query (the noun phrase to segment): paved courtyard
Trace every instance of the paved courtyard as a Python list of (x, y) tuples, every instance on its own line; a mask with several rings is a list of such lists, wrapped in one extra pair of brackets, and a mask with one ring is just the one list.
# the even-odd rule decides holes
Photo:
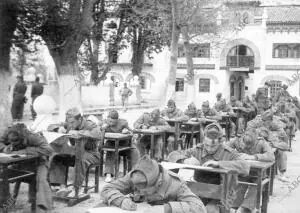
[[(283, 183), (275, 179), (274, 186), (274, 191), (273, 195), (270, 199), (268, 213), (300, 213), (300, 205), (299, 201), (300, 193), (300, 180), (299, 182), (299, 187), (296, 179), (300, 179), (300, 143), (297, 141), (300, 141), (300, 133), (297, 131), (296, 137), (296, 141), (293, 141), (293, 152), (288, 152), (288, 168), (287, 175), (294, 184)], [(55, 205), (54, 213), (86, 213), (88, 209), (98, 205), (101, 201), (100, 195), (90, 191), (91, 199), (83, 202), (73, 207), (68, 207), (66, 203), (60, 202), (55, 201), (54, 205)], [(30, 211), (29, 205), (27, 202), (27, 188), (26, 184), (22, 184), (22, 188), (16, 203), (11, 212), (18, 213), (29, 213)], [(128, 120), (131, 127), (135, 120), (145, 111), (151, 111), (151, 107), (147, 109), (140, 109), (130, 110), (125, 113), (120, 111), (120, 117)], [(100, 191), (104, 184), (104, 179), (100, 177)], [(91, 176), (91, 183), (93, 183), (93, 173)]]

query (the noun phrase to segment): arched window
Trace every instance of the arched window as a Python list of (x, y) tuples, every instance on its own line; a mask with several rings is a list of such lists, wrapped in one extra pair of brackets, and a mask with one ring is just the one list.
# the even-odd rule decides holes
[(254, 54), (252, 50), (248, 47), (244, 45), (240, 45), (233, 47), (229, 52), (227, 56), (227, 66), (232, 67), (253, 67), (254, 65)]

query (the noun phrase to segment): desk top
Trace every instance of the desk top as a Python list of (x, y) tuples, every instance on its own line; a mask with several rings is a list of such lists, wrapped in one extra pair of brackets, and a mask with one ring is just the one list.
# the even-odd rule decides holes
[[(120, 208), (113, 206), (108, 206), (105, 204), (101, 204), (97, 206), (97, 207), (89, 209), (87, 212), (90, 213), (97, 213), (101, 212), (110, 213), (127, 213), (131, 211), (122, 210), (121, 208)], [(146, 209), (151, 208), (151, 207), (152, 206), (145, 202), (141, 202), (143, 203), (136, 203), (137, 207), (137, 210), (132, 212), (139, 213), (143, 213)]]
[(162, 167), (168, 170), (175, 169), (185, 169), (200, 170), (210, 172), (227, 174), (231, 172), (228, 170), (217, 168), (208, 167), (185, 164), (176, 163), (168, 162), (163, 161), (163, 162), (160, 163)]
[(151, 134), (156, 134), (163, 133), (167, 130), (154, 129), (156, 130), (152, 129), (134, 129), (133, 132), (136, 133)]
[(114, 133), (105, 133), (105, 139), (126, 139), (132, 137), (132, 135), (130, 134)]
[(271, 167), (275, 162), (263, 162), (259, 161), (247, 160), (248, 163), (249, 161), (251, 168), (262, 169), (266, 169)]
[(178, 123), (184, 122), (188, 120), (184, 119), (165, 119), (167, 122)]
[[(23, 161), (34, 159), (38, 159), (39, 157), (40, 156), (32, 155), (26, 155), (14, 154), (10, 154), (0, 153), (0, 164), (11, 164)], [(14, 157), (10, 157), (13, 156), (17, 156), (15, 155), (21, 156), (16, 158)]]

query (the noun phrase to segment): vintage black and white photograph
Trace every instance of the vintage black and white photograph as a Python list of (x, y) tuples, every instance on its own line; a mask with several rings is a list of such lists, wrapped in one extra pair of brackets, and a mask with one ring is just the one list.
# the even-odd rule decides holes
[(300, 213), (300, 109), (300, 0), (0, 0), (0, 213), (249, 213)]

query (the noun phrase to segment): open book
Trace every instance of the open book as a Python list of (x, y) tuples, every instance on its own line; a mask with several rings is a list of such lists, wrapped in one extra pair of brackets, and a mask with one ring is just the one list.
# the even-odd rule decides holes
[(43, 131), (43, 135), (46, 139), (49, 144), (56, 140), (57, 139), (61, 137), (68, 136), (70, 136), (70, 134), (66, 134), (60, 133), (55, 132)]

